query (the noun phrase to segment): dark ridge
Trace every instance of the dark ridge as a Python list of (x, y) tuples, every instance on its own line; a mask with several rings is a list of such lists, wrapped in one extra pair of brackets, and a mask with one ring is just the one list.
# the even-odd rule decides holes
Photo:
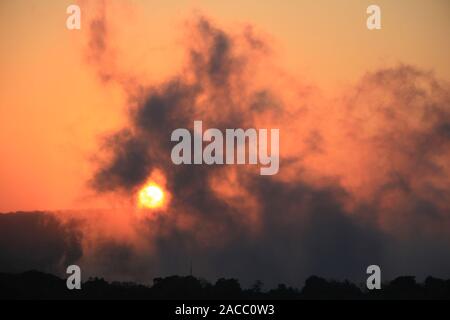
[(314, 276), (309, 277), (301, 290), (281, 284), (275, 288), (262, 292), (262, 282), (258, 281), (249, 289), (242, 289), (238, 280), (220, 278), (213, 284), (205, 280), (190, 276), (173, 276), (162, 278), (155, 278), (152, 285), (144, 285), (128, 282), (108, 282), (101, 278), (90, 278), (82, 284), (82, 290), (67, 290), (66, 281), (56, 276), (36, 271), (29, 271), (16, 274), (0, 273), (0, 300), (29, 299), (57, 299), (72, 300), (83, 299), (92, 300), (111, 299), (168, 300), (214, 300), (223, 299), (246, 300), (302, 300), (317, 299), (324, 300), (396, 300), (401, 299), (428, 300), (432, 299), (445, 300), (450, 300), (450, 280), (445, 280), (429, 277), (422, 283), (417, 283), (414, 276), (402, 276), (382, 285), (382, 289), (369, 291), (348, 281), (341, 282)]

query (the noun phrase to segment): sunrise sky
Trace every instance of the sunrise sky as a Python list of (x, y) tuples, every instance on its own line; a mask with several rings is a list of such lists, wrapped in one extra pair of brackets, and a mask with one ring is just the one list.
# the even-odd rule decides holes
[[(94, 13), (94, 6), (88, 2), (80, 2), (82, 13), (82, 31), (70, 31), (65, 28), (66, 8), (73, 1), (51, 1), (20, 0), (0, 2), (0, 89), (0, 212), (41, 209), (67, 209), (93, 205), (85, 201), (89, 191), (84, 187), (92, 172), (91, 158), (96, 154), (98, 137), (124, 124), (125, 97), (121, 89), (113, 85), (103, 85), (87, 63), (84, 51), (87, 40), (88, 20)], [(374, 1), (350, 0), (340, 1), (213, 1), (107, 1), (111, 16), (118, 18), (113, 21), (115, 40), (120, 56), (121, 65), (139, 71), (139, 75), (156, 83), (177, 70), (183, 61), (182, 40), (183, 22), (196, 12), (206, 15), (219, 24), (233, 29), (249, 23), (270, 40), (278, 64), (291, 74), (318, 88), (326, 95), (332, 95), (355, 82), (368, 71), (402, 62), (432, 71), (441, 79), (450, 80), (450, 44), (448, 40), (450, 3), (446, 0), (417, 0), (375, 1), (382, 9), (382, 31), (370, 31), (365, 28), (365, 8)]]
[[(450, 277), (450, 160), (450, 2), (446, 0), (424, 0), (210, 1), (78, 0), (82, 15), (81, 30), (66, 29), (66, 9), (73, 1), (2, 0), (0, 8), (0, 271), (15, 272), (34, 269), (61, 274), (69, 263), (79, 264), (85, 275), (146, 282), (156, 276), (185, 274), (190, 261), (194, 261), (196, 274), (207, 279), (231, 277), (247, 281), (262, 280), (275, 285), (280, 282), (295, 283), (314, 273), (337, 279), (362, 279), (369, 264), (378, 263), (387, 278), (407, 274)], [(191, 128), (195, 120), (201, 120), (206, 128), (278, 128), (280, 133), (280, 166), (278, 175), (262, 176), (255, 165), (175, 165), (171, 160), (171, 134), (175, 128)], [(382, 30), (369, 31), (366, 26), (367, 6), (374, 3), (381, 7)]]

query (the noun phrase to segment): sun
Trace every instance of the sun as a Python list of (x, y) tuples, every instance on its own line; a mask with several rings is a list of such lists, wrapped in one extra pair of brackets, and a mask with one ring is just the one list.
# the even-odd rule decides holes
[(158, 208), (163, 206), (165, 197), (164, 191), (161, 187), (154, 183), (149, 183), (140, 190), (138, 196), (139, 206), (143, 208), (148, 208), (153, 209)]

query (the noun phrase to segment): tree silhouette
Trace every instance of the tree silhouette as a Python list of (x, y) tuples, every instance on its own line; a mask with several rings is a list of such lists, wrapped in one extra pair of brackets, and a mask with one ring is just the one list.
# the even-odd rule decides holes
[(450, 280), (444, 280), (432, 277), (428, 277), (422, 284), (416, 282), (415, 277), (411, 276), (402, 276), (382, 285), (382, 290), (368, 290), (360, 288), (348, 281), (341, 281), (329, 280), (316, 276), (312, 276), (307, 279), (302, 290), (280, 284), (275, 288), (264, 292), (262, 281), (257, 281), (248, 289), (242, 289), (238, 280), (221, 278), (216, 281), (214, 285), (205, 280), (190, 276), (171, 276), (163, 278), (155, 278), (152, 285), (148, 286), (129, 282), (114, 282), (110, 283), (101, 278), (91, 278), (82, 284), (82, 290), (67, 290), (66, 281), (55, 276), (37, 271), (30, 271), (18, 274), (0, 273), (0, 299), (142, 299), (170, 299), (192, 300), (197, 299), (273, 299), (277, 300), (312, 299), (450, 299)]

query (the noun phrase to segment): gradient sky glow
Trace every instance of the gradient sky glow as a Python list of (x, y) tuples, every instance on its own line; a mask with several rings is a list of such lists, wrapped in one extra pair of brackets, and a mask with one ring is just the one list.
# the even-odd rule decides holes
[[(369, 264), (381, 265), (384, 281), (400, 275), (449, 277), (450, 265), (450, 41), (450, 2), (446, 0), (394, 0), (222, 1), (78, 0), (82, 14), (81, 31), (65, 29), (69, 1), (39, 0), (0, 0), (0, 268), (10, 273), (36, 269), (63, 275), (68, 264), (76, 263), (83, 269), (83, 277), (100, 276), (110, 280), (148, 282), (155, 277), (186, 273), (192, 261), (196, 275), (212, 280), (228, 276), (249, 283), (259, 278), (271, 288), (280, 282), (297, 285), (314, 273), (329, 279), (350, 279), (359, 284)], [(206, 128), (280, 129), (280, 166), (277, 175), (261, 177), (258, 165), (175, 165), (171, 159), (171, 133), (178, 128), (190, 128), (200, 119)], [(366, 26), (366, 8), (376, 2), (382, 9), (382, 30), (369, 31)]]
[[(450, 41), (450, 2), (446, 0), (423, 0), (367, 1), (363, 0), (273, 1), (151, 1), (106, 1), (112, 6), (112, 13), (124, 17), (114, 27), (118, 51), (121, 55), (121, 63), (127, 68), (139, 68), (142, 77), (156, 82), (178, 69), (183, 58), (180, 46), (183, 21), (196, 11), (200, 11), (221, 25), (232, 28), (250, 24), (271, 39), (278, 62), (287, 72), (331, 95), (356, 81), (368, 71), (401, 62), (411, 64), (434, 72), (438, 78), (448, 81), (450, 77)], [(40, 209), (44, 210), (77, 208), (92, 205), (85, 201), (88, 194), (85, 184), (92, 172), (90, 159), (95, 155), (99, 136), (119, 127), (126, 121), (123, 117), (126, 96), (114, 85), (104, 87), (86, 64), (83, 49), (86, 43), (85, 25), (81, 31), (69, 31), (65, 29), (66, 8), (72, 1), (3, 0), (0, 4), (0, 151), (0, 212)], [(374, 2), (382, 7), (382, 31), (368, 31), (365, 25), (366, 7)], [(86, 1), (80, 1), (83, 18), (90, 16), (92, 6)]]

